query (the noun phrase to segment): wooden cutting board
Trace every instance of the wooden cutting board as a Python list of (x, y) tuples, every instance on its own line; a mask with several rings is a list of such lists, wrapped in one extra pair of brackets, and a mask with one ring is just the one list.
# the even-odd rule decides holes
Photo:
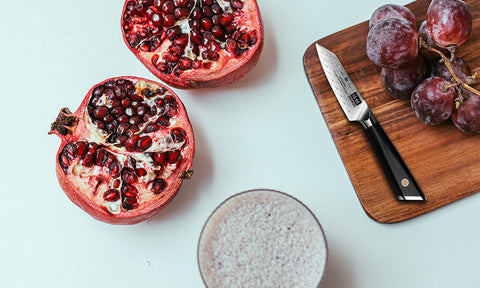
[[(348, 122), (326, 79), (317, 56), (314, 44), (310, 45), (304, 55), (304, 67), (322, 113), (363, 208), (370, 217), (382, 223), (392, 223), (406, 220), (440, 207), (474, 193), (480, 190), (480, 135), (468, 135), (459, 131), (450, 120), (437, 126), (428, 126), (420, 122), (413, 113), (409, 101), (399, 101), (388, 95), (382, 84), (380, 74), (381, 70), (368, 59), (365, 50), (365, 44), (368, 31), (367, 21), (316, 41), (337, 55), (359, 90), (410, 169), (427, 198), (426, 202), (403, 202), (396, 200), (389, 185), (360, 124), (356, 122)], [(466, 0), (472, 10), (474, 22), (472, 34), (469, 39), (459, 50), (457, 54), (469, 62), (472, 69), (480, 66), (480, 0)], [(407, 5), (417, 17), (418, 25), (426, 18), (426, 13), (430, 0), (420, 0)]]

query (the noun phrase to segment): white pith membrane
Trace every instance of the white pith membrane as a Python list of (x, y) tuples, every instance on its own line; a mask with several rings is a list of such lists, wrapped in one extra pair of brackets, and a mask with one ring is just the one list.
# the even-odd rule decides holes
[[(252, 30), (252, 27), (257, 27), (257, 23), (261, 23), (256, 5), (254, 5), (249, 1), (242, 1), (243, 5), (242, 9), (232, 9), (230, 1), (216, 0), (213, 3), (219, 4), (223, 11), (234, 14), (234, 19), (232, 22), (236, 27), (238, 32), (249, 33), (253, 33), (257, 40), (253, 45), (243, 45), (244, 51), (240, 57), (235, 56), (234, 54), (226, 50), (226, 40), (219, 39), (212, 35), (213, 40), (221, 49), (214, 50), (219, 54), (218, 60), (211, 60), (202, 58), (202, 52), (209, 50), (203, 44), (198, 46), (199, 52), (197, 56), (191, 49), (189, 44), (192, 43), (190, 35), (192, 29), (189, 22), (192, 11), (196, 7), (203, 7), (201, 0), (195, 0), (187, 18), (176, 21), (173, 26), (163, 27), (164, 31), (176, 26), (180, 27), (182, 32), (188, 36), (188, 40), (183, 53), (179, 58), (186, 57), (194, 61), (199, 60), (204, 64), (199, 68), (192, 68), (185, 70), (179, 75), (174, 75), (180, 78), (199, 80), (208, 77), (212, 72), (220, 69), (226, 74), (237, 69), (236, 63), (242, 62), (251, 55), (260, 41), (261, 31)], [(168, 52), (169, 47), (173, 44), (173, 41), (167, 38), (163, 40), (160, 46), (154, 51), (143, 51), (139, 48), (143, 42), (155, 37), (155, 36), (144, 39), (135, 47), (129, 46), (138, 53), (139, 58), (155, 67), (161, 63), (166, 63), (164, 57)], [(127, 33), (136, 33), (150, 24), (134, 24), (132, 30)], [(180, 66), (177, 64), (172, 67), (172, 71), (166, 74), (174, 74), (173, 69)], [(156, 54), (158, 57), (158, 61), (152, 61)], [(209, 32), (202, 29), (201, 32)]]
[[(86, 197), (112, 214), (126, 213), (141, 209), (153, 201), (158, 201), (167, 196), (168, 188), (177, 178), (181, 178), (183, 171), (179, 171), (182, 161), (160, 167), (146, 153), (159, 153), (178, 150), (181, 154), (182, 160), (185, 155), (182, 147), (189, 137), (180, 142), (175, 142), (169, 132), (176, 127), (181, 128), (177, 120), (181, 117), (185, 117), (184, 112), (181, 108), (171, 119), (168, 126), (154, 132), (147, 133), (141, 132), (146, 124), (153, 122), (162, 115), (158, 114), (148, 119), (134, 135), (138, 134), (151, 136), (152, 144), (145, 152), (129, 152), (123, 147), (118, 147), (106, 141), (110, 134), (94, 125), (86, 109), (82, 115), (86, 128), (90, 133), (88, 141), (81, 138), (76, 141), (83, 141), (100, 145), (116, 158), (122, 168), (127, 166), (129, 156), (136, 160), (136, 169), (143, 168), (147, 173), (143, 176), (137, 175), (138, 183), (130, 184), (138, 190), (136, 197), (138, 205), (132, 209), (123, 209), (122, 204), (123, 196), (121, 192), (122, 180), (121, 173), (114, 179), (108, 166), (99, 166), (94, 163), (92, 167), (86, 167), (82, 164), (84, 160), (77, 157), (70, 161), (66, 175), (70, 183)], [(156, 84), (140, 80), (135, 85), (135, 94), (142, 95), (141, 91), (146, 88), (152, 90), (161, 89)], [(153, 181), (157, 178), (162, 178), (166, 183), (166, 187), (160, 194), (155, 194), (152, 190)], [(117, 201), (105, 201), (104, 194), (111, 189), (116, 189), (121, 193)], [(145, 96), (144, 101), (150, 106), (155, 105), (154, 101), (158, 98), (163, 98), (172, 94), (167, 89), (163, 94), (147, 99)], [(106, 96), (102, 95), (97, 104), (103, 104), (107, 106), (110, 104)], [(114, 187), (116, 180), (120, 181), (118, 187)], [(156, 175), (155, 170), (161, 170), (161, 174)], [(178, 177), (170, 179), (176, 173)]]

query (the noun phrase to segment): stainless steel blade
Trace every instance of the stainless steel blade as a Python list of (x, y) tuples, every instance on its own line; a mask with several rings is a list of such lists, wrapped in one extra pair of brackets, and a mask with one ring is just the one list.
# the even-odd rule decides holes
[(362, 122), (368, 120), (369, 116), (369, 109), (367, 104), (345, 70), (343, 66), (335, 54), (318, 44), (316, 44), (317, 52), (326, 77), (336, 97), (349, 121), (360, 121)]

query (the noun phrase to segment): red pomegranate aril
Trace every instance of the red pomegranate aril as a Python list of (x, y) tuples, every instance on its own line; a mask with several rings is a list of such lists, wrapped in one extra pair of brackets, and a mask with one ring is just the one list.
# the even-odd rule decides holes
[(154, 0), (154, 4), (153, 5), (157, 8), (161, 8), (161, 7), (165, 1), (166, 0)]
[(223, 13), (224, 12), (222, 8), (216, 3), (212, 5), (211, 8), (214, 14), (219, 15)]
[(121, 174), (121, 178), (123, 182), (129, 184), (133, 184), (138, 182), (138, 177), (135, 173), (134, 171), (129, 168), (124, 168)]
[(202, 44), (202, 35), (200, 31), (196, 29), (193, 29), (191, 32), (191, 39), (195, 44), (200, 45)]
[(187, 70), (191, 68), (193, 64), (191, 59), (185, 57), (181, 59), (180, 58), (179, 67), (182, 69)]
[(125, 141), (124, 145), (127, 151), (132, 152), (136, 150), (137, 144), (140, 137), (137, 135), (132, 135)]
[(75, 153), (76, 157), (80, 157), (82, 159), (83, 157), (87, 152), (88, 143), (85, 141), (78, 141), (74, 143)]
[(202, 10), (199, 6), (197, 6), (192, 10), (191, 17), (191, 18), (197, 20), (201, 20), (203, 15)]
[(209, 6), (213, 4), (213, 0), (202, 0), (202, 2), (203, 6), (208, 5)]
[(127, 123), (129, 121), (129, 117), (126, 115), (121, 115), (121, 116), (117, 118), (119, 123)]
[(112, 115), (114, 115), (117, 119), (122, 115), (123, 115), (125, 111), (122, 107), (118, 106), (120, 107), (114, 107), (116, 108), (112, 109)]
[(127, 107), (125, 110), (125, 115), (132, 117), (132, 116), (136, 115), (136, 109), (132, 107)]
[(130, 106), (132, 101), (131, 100), (130, 98), (125, 98), (121, 100), (121, 106), (125, 108), (129, 107)]
[(224, 33), (224, 29), (220, 26), (214, 26), (212, 29), (212, 34), (217, 38), (223, 40), (225, 35)]
[[(209, 6), (205, 6), (203, 7), (202, 8), (202, 12), (204, 16), (209, 18), (213, 16), (214, 14), (214, 12), (213, 12), (211, 7)], [(206, 19), (208, 18), (204, 18), (202, 19)]]
[(101, 119), (106, 116), (109, 112), (108, 108), (104, 106), (100, 106), (100, 107), (95, 108), (93, 112), (93, 116), (98, 119)]
[(219, 16), (219, 21), (220, 25), (225, 26), (227, 26), (231, 24), (234, 19), (234, 17), (232, 13), (226, 12)]
[(177, 7), (187, 7), (189, 5), (189, 1), (187, 0), (174, 0), (174, 5)]
[(120, 192), (118, 190), (114, 189), (111, 189), (106, 192), (105, 191), (104, 198), (105, 200), (110, 202), (114, 202), (120, 199)]
[[(164, 25), (164, 27), (169, 27), (173, 26), (176, 22), (176, 17), (172, 14), (166, 14), (162, 17), (164, 17), (163, 21)], [(167, 37), (166, 34), (161, 38), (164, 39)]]
[(164, 23), (162, 15), (158, 14), (154, 13), (156, 14), (153, 14), (152, 19), (152, 24), (157, 27), (162, 27)]
[(178, 45), (184, 47), (186, 46), (188, 42), (188, 38), (186, 34), (183, 34), (181, 35), (177, 38), (175, 39), (173, 43), (176, 45)]
[(152, 187), (152, 191), (155, 193), (153, 194), (158, 194), (165, 190), (167, 183), (161, 178), (156, 178), (153, 182)]
[(120, 123), (117, 128), (117, 129), (116, 133), (120, 135), (122, 135), (126, 134), (127, 131), (130, 126), (130, 124), (126, 123)]
[(115, 116), (111, 114), (107, 114), (103, 119), (104, 122), (109, 123), (116, 119), (116, 117)]
[(185, 19), (188, 15), (189, 11), (188, 9), (183, 7), (178, 7), (180, 8), (175, 8), (174, 12), (174, 16), (179, 20)]
[(168, 154), (168, 163), (173, 164), (179, 161), (181, 157), (181, 154), (179, 150), (173, 150), (175, 151), (170, 151)]
[(128, 128), (126, 132), (126, 136), (129, 138), (133, 136), (135, 136), (133, 135), (139, 131), (139, 129), (137, 125), (133, 125), (131, 124), (129, 128)]
[(122, 201), (122, 208), (124, 208), (126, 210), (131, 210), (135, 209), (138, 206), (137, 199), (135, 198), (124, 197)]
[(136, 171), (135, 172), (138, 177), (142, 177), (147, 175), (148, 174), (146, 170), (143, 168), (138, 168), (134, 170)]
[(174, 11), (175, 7), (172, 1), (168, 0), (169, 1), (164, 2), (162, 6), (161, 5), (161, 10), (166, 14), (172, 14)]
[(174, 142), (179, 143), (184, 141), (185, 139), (186, 134), (184, 130), (180, 128), (175, 128), (177, 129), (173, 129), (170, 134), (171, 134), (172, 138), (173, 138)]
[(163, 166), (167, 164), (168, 162), (168, 154), (164, 152), (162, 153), (155, 153), (153, 157), (153, 159), (158, 165)]
[(136, 150), (140, 152), (146, 151), (147, 150), (151, 147), (153, 143), (152, 139), (148, 136), (144, 136), (138, 139), (137, 146)]
[(238, 0), (233, 0), (229, 3), (231, 3), (231, 7), (237, 9), (241, 9), (243, 8), (243, 4), (242, 1)]

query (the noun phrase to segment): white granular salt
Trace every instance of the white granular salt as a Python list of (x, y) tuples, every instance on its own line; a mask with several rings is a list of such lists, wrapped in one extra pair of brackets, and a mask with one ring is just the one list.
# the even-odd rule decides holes
[(319, 223), (313, 215), (305, 206), (295, 199), (285, 194), (267, 190), (257, 190), (239, 194), (229, 199), (214, 211), (205, 225), (200, 238), (198, 255), (200, 268), (205, 284), (210, 288), (219, 287), (318, 287), (323, 277), (327, 259), (327, 248), (325, 238)]

